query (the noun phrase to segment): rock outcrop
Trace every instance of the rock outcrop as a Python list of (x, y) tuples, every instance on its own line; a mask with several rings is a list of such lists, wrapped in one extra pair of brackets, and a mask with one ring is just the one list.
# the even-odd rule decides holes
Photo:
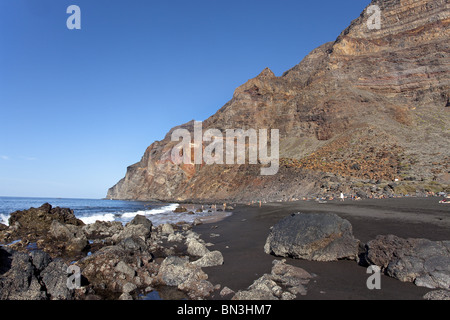
[(405, 239), (392, 235), (379, 236), (374, 240), (369, 241), (366, 245), (366, 259), (369, 264), (376, 265), (381, 268), (381, 271), (390, 276), (405, 282), (412, 282), (419, 286), (431, 288), (435, 288), (450, 289), (450, 241), (433, 241), (426, 239)]
[(38, 208), (31, 208), (27, 210), (13, 212), (10, 216), (9, 221), (8, 238), (25, 238), (29, 240), (35, 240), (47, 236), (53, 222), (56, 221), (62, 224), (77, 226), (84, 226), (83, 222), (75, 217), (73, 210), (66, 208), (52, 207), (50, 204), (46, 203)]
[(232, 300), (293, 300), (299, 295), (306, 295), (307, 291), (307, 285), (313, 277), (313, 276), (304, 269), (286, 264), (286, 260), (274, 260), (272, 269), (270, 274), (266, 274), (254, 281), (252, 285), (246, 290), (239, 291), (233, 296)]
[[(345, 29), (334, 42), (327, 43), (314, 50), (299, 64), (278, 77), (268, 69), (235, 90), (233, 98), (215, 114), (203, 122), (203, 131), (213, 128), (223, 131), (227, 129), (280, 129), (280, 168), (275, 176), (260, 176), (260, 165), (238, 165), (174, 164), (171, 159), (171, 150), (178, 142), (171, 142), (171, 132), (182, 127), (193, 133), (193, 121), (171, 129), (162, 141), (156, 141), (148, 147), (141, 160), (127, 169), (126, 176), (108, 191), (107, 197), (115, 199), (210, 200), (232, 199), (236, 201), (298, 199), (303, 196), (347, 192), (371, 195), (412, 194), (419, 192), (437, 192), (449, 187), (436, 179), (449, 171), (450, 156), (447, 150), (450, 144), (449, 71), (450, 8), (447, 0), (373, 0), (371, 4), (379, 6), (382, 17), (381, 30), (368, 29), (367, 23), (370, 15), (366, 10)], [(384, 187), (396, 179), (401, 180), (395, 188)], [(377, 187), (370, 181), (380, 181)]]
[(277, 256), (290, 257), (315, 261), (335, 261), (341, 259), (345, 259), (356, 260), (358, 256), (359, 241), (353, 237), (351, 224), (346, 220), (334, 214), (306, 214), (298, 213), (286, 217), (278, 222), (272, 229), (266, 241), (264, 249), (267, 254), (273, 254)]

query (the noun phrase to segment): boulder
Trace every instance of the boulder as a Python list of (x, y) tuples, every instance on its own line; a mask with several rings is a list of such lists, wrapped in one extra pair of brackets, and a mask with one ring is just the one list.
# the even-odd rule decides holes
[(436, 290), (429, 292), (426, 294), (425, 294), (423, 298), (427, 300), (450, 300), (450, 290)]
[(39, 250), (32, 251), (31, 253), (18, 252), (10, 249), (5, 249), (0, 248), (0, 300), (45, 300), (49, 299), (56, 300), (72, 300), (75, 293), (67, 288), (67, 266), (61, 259), (52, 260), (48, 254)]
[(307, 291), (306, 286), (312, 278), (312, 275), (302, 268), (292, 266), (285, 263), (285, 260), (274, 260), (272, 269), (270, 274), (266, 274), (254, 281), (252, 285), (249, 286), (247, 290), (238, 291), (233, 297), (232, 300), (290, 300), (295, 299), (298, 294), (306, 295)]
[(63, 261), (59, 259), (55, 259), (54, 261), (50, 262), (46, 268), (42, 271), (40, 275), (43, 283), (45, 283), (46, 292), (51, 300), (72, 300), (73, 296), (73, 292), (67, 288), (67, 282), (68, 277), (67, 270), (68, 266)]
[(207, 282), (208, 277), (206, 273), (204, 273), (200, 267), (190, 263), (187, 257), (182, 258), (180, 257), (172, 256), (165, 258), (160, 267), (156, 280), (159, 285), (175, 286), (180, 290), (186, 292), (191, 299), (196, 299), (208, 297), (214, 289), (214, 287), (208, 280)]
[(19, 238), (21, 237), (31, 239), (35, 239), (47, 236), (47, 234), (53, 221), (57, 221), (63, 224), (78, 226), (84, 226), (83, 222), (75, 217), (73, 210), (66, 208), (60, 208), (58, 207), (54, 208), (49, 204), (47, 203), (38, 208), (31, 208), (27, 210), (17, 211), (11, 214), (9, 220), (9, 225), (13, 227), (14, 232), (11, 236), (14, 238)]
[(316, 261), (335, 261), (339, 259), (347, 259), (356, 260), (358, 255), (359, 241), (353, 237), (351, 224), (346, 220), (334, 214), (307, 214), (297, 213), (284, 218), (273, 227), (266, 241), (264, 249), (267, 254), (273, 254), (277, 256), (290, 257)]
[(114, 235), (110, 238), (117, 243), (127, 238), (140, 238), (144, 240), (144, 241), (150, 238), (151, 233), (152, 229), (152, 225), (151, 221), (144, 217), (140, 215), (136, 215), (134, 219), (126, 225), (120, 233)]
[(178, 207), (172, 212), (177, 213), (183, 213), (188, 211), (186, 208), (181, 206), (182, 207)]
[(197, 257), (202, 257), (208, 253), (210, 252), (203, 243), (194, 238), (190, 238), (186, 241), (187, 247), (187, 251), (189, 255)]
[(39, 272), (43, 270), (49, 265), (52, 260), (49, 254), (44, 252), (45, 251), (38, 250), (34, 250), (30, 252), (30, 256), (33, 264), (34, 266), (37, 270)]
[(131, 237), (123, 240), (117, 245), (121, 246), (124, 249), (130, 252), (139, 253), (145, 253), (145, 252), (148, 248), (148, 246), (146, 242), (142, 239), (137, 237)]
[(161, 225), (161, 233), (164, 235), (169, 235), (174, 233), (174, 229), (172, 225), (167, 223), (165, 223)]
[(150, 252), (134, 249), (142, 244), (139, 239), (130, 238), (123, 241), (118, 245), (104, 247), (93, 254), (79, 261), (77, 265), (81, 268), (83, 276), (87, 279), (93, 289), (100, 292), (108, 298), (116, 294), (126, 292), (130, 288), (132, 283), (138, 288), (142, 289), (153, 284), (152, 274), (157, 272), (158, 269)]
[(450, 241), (433, 241), (426, 239), (405, 239), (392, 235), (380, 235), (366, 244), (365, 260), (370, 264), (379, 266), (384, 273), (390, 276), (405, 282), (412, 282), (419, 286), (431, 288), (437, 288), (448, 289), (450, 286)]
[(151, 232), (152, 228), (152, 222), (144, 216), (142, 215), (136, 215), (133, 219), (133, 220), (128, 223), (127, 226), (134, 225), (142, 225), (146, 228)]
[(27, 253), (19, 252), (13, 250), (0, 248), (0, 300), (43, 300), (47, 299), (45, 291), (41, 290), (42, 287), (36, 275), (36, 270), (32, 263), (30, 257)]
[(120, 233), (124, 228), (122, 224), (118, 221), (109, 222), (103, 221), (97, 221), (94, 223), (83, 226), (83, 231), (85, 232), (87, 239), (104, 239)]
[(204, 255), (199, 259), (191, 263), (193, 264), (200, 267), (209, 267), (222, 265), (224, 262), (223, 256), (221, 252), (219, 251), (211, 251), (213, 252), (209, 252)]
[(50, 227), (49, 232), (50, 236), (56, 240), (64, 243), (66, 251), (75, 253), (80, 252), (89, 244), (85, 234), (80, 226), (71, 225), (62, 223), (56, 220), (53, 220)]
[(205, 280), (209, 277), (201, 270), (201, 268), (190, 263), (187, 257), (182, 258), (182, 257), (171, 256), (166, 258), (165, 258), (160, 267), (159, 272), (157, 277), (159, 282), (163, 285), (173, 286), (177, 286), (187, 281), (198, 280)]

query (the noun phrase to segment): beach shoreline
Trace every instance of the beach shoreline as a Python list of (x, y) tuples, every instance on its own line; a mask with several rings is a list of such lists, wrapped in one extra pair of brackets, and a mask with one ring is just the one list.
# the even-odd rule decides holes
[[(335, 213), (352, 224), (354, 236), (363, 244), (379, 235), (391, 234), (404, 238), (423, 238), (435, 241), (450, 240), (450, 207), (440, 204), (438, 198), (407, 198), (371, 199), (356, 201), (329, 201), (325, 204), (314, 201), (303, 201), (247, 205), (237, 205), (231, 216), (217, 222), (195, 226), (194, 230), (200, 234), (204, 240), (212, 243), (214, 249), (222, 252), (225, 263), (221, 266), (205, 268), (211, 282), (226, 286), (235, 291), (244, 290), (265, 273), (270, 273), (273, 260), (281, 258), (266, 254), (263, 248), (271, 227), (282, 218), (293, 213)], [(309, 283), (307, 296), (297, 296), (297, 299), (330, 300), (372, 300), (421, 300), (430, 289), (403, 282), (382, 274), (382, 290), (368, 290), (366, 283), (368, 276), (365, 268), (354, 261), (344, 260), (333, 262), (317, 262), (286, 258), (288, 264), (300, 267), (317, 276)]]

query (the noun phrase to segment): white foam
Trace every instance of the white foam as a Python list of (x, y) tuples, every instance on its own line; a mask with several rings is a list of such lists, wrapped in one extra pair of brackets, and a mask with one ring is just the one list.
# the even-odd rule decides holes
[(147, 210), (143, 211), (143, 210), (135, 212), (127, 212), (122, 214), (120, 218), (127, 219), (131, 219), (135, 217), (137, 215), (142, 215), (147, 216), (165, 213), (172, 212), (180, 205), (177, 204), (172, 204), (156, 209)]
[(97, 221), (102, 221), (111, 222), (115, 220), (115, 218), (114, 214), (109, 213), (107, 214), (102, 214), (94, 215), (86, 217), (80, 217), (79, 219), (83, 221), (86, 224), (92, 224), (96, 222)]
[(5, 225), (9, 226), (9, 215), (1, 214), (0, 215), (0, 223), (1, 223)]

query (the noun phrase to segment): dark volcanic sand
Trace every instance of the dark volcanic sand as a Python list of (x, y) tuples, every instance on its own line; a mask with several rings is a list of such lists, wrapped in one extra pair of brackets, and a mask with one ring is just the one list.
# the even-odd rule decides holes
[[(215, 245), (209, 249), (221, 251), (224, 257), (224, 265), (217, 267), (203, 268), (212, 283), (228, 287), (236, 291), (245, 289), (265, 273), (270, 273), (273, 259), (281, 259), (264, 253), (263, 248), (271, 226), (287, 215), (298, 212), (332, 212), (350, 221), (353, 227), (354, 236), (364, 243), (382, 234), (392, 234), (405, 238), (426, 238), (432, 240), (450, 240), (450, 205), (439, 204), (439, 198), (394, 198), (390, 199), (353, 201), (347, 200), (343, 202), (334, 200), (322, 205), (314, 201), (300, 201), (296, 202), (263, 204), (261, 208), (257, 205), (248, 206), (242, 205), (237, 206), (232, 216), (212, 224), (206, 224), (195, 227), (195, 231), (201, 234), (204, 240)], [(308, 285), (308, 294), (297, 298), (302, 299), (381, 299), (385, 300), (398, 299), (422, 299), (423, 295), (431, 290), (400, 281), (383, 275), (381, 279), (381, 290), (369, 290), (366, 286), (368, 275), (365, 268), (352, 261), (324, 262), (312, 262), (287, 258), (287, 263), (303, 268), (309, 272), (318, 275)], [(211, 237), (213, 233), (221, 236)]]

